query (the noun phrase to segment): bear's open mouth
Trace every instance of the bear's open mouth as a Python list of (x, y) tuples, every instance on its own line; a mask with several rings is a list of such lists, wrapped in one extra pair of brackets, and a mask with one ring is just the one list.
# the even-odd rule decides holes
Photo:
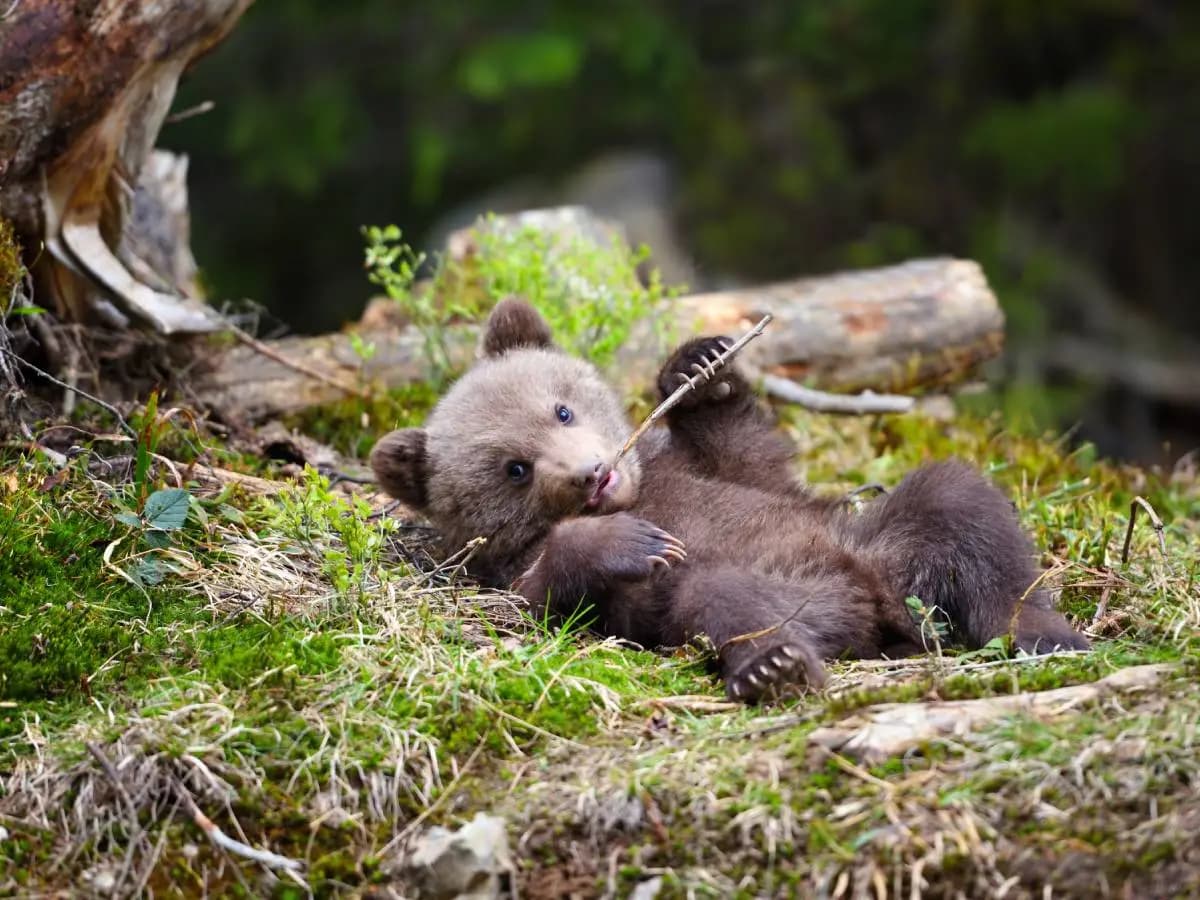
[(589, 498), (586, 505), (590, 508), (598, 507), (606, 497), (614, 493), (619, 482), (620, 477), (617, 471), (614, 469), (608, 472), (598, 483), (593, 493)]

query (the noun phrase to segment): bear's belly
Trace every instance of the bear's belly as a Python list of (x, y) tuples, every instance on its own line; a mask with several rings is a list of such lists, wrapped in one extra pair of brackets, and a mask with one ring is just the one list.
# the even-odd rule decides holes
[(749, 486), (709, 480), (682, 473), (654, 474), (644, 483), (637, 503), (629, 512), (651, 521), (685, 543), (690, 563), (726, 563), (782, 574), (806, 567), (809, 560), (821, 559), (844, 550), (829, 504), (798, 495), (774, 494)]

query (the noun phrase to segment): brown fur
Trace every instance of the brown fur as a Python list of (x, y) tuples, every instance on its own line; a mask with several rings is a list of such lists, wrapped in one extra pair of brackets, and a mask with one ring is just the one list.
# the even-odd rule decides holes
[[(934, 463), (911, 473), (893, 492), (858, 514), (809, 493), (790, 473), (791, 446), (775, 429), (742, 377), (725, 369), (668, 414), (666, 428), (651, 432), (619, 465), (615, 488), (587, 507), (630, 428), (616, 396), (590, 365), (550, 348), (547, 326), (527, 305), (511, 299), (496, 306), (482, 344), (489, 355), (462, 378), (431, 413), (425, 429), (403, 430), (384, 437), (371, 454), (377, 477), (387, 491), (427, 514), (453, 549), (480, 535), (489, 539), (473, 560), (473, 573), (489, 584), (518, 588), (535, 613), (561, 618), (589, 606), (595, 629), (649, 646), (678, 644), (702, 633), (718, 648), (729, 695), (750, 700), (784, 685), (823, 682), (822, 659), (919, 653), (923, 639), (904, 602), (912, 594), (944, 615), (960, 641), (974, 647), (1009, 631), (1022, 596), (1014, 637), (1023, 650), (1088, 647), (1034, 584), (1034, 548), (1004, 495), (959, 460)], [(659, 374), (659, 393), (665, 396), (725, 339), (692, 340), (676, 351)], [(526, 483), (513, 483), (508, 466), (514, 461), (533, 465)], [(560, 422), (560, 405), (570, 409), (570, 422)]]

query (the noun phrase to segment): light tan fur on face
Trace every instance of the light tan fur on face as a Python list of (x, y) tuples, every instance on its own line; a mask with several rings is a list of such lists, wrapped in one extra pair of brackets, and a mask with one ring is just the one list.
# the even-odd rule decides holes
[[(488, 556), (513, 554), (545, 534), (558, 520), (584, 512), (588, 491), (571, 480), (584, 464), (610, 463), (631, 430), (616, 395), (591, 365), (551, 349), (518, 349), (479, 362), (450, 389), (426, 422), (428, 516), (444, 531), (450, 546), (460, 546), (475, 536), (488, 536)], [(608, 513), (629, 507), (636, 499), (641, 465), (633, 452), (620, 462), (617, 492), (592, 513)], [(505, 470), (511, 460), (534, 464), (532, 480), (524, 485), (513, 485)], [(561, 403), (572, 411), (573, 419), (567, 426), (558, 421), (556, 410)]]

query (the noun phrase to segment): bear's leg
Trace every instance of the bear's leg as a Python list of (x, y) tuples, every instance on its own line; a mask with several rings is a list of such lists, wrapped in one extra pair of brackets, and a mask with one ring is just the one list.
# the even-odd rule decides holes
[(822, 659), (843, 656), (871, 656), (879, 653), (875, 598), (865, 588), (854, 585), (839, 573), (820, 573), (793, 579), (725, 565), (715, 566), (688, 565), (673, 590), (667, 613), (667, 642), (683, 642), (699, 634), (706, 635), (717, 649), (729, 697), (750, 701), (789, 685), (821, 686), (826, 679)]
[(659, 399), (666, 399), (689, 377), (703, 375), (706, 379), (666, 415), (674, 449), (705, 476), (747, 485), (776, 493), (798, 490), (790, 464), (795, 452), (791, 442), (778, 431), (746, 380), (731, 366), (714, 368), (711, 361), (733, 342), (729, 338), (710, 337), (691, 340), (678, 348), (662, 367), (658, 379)]
[(1039, 576), (1033, 543), (1022, 529), (1010, 501), (970, 465), (954, 460), (927, 465), (908, 475), (891, 494), (870, 504), (861, 515), (846, 521), (859, 546), (882, 559), (900, 597), (916, 595), (928, 607), (935, 607), (947, 616), (958, 637), (976, 648), (1010, 631), (1016, 614), (1014, 639), (1018, 647), (1029, 652), (1089, 648), (1089, 641), (1072, 629), (1064, 617), (1052, 608), (1048, 593), (1033, 586)]

